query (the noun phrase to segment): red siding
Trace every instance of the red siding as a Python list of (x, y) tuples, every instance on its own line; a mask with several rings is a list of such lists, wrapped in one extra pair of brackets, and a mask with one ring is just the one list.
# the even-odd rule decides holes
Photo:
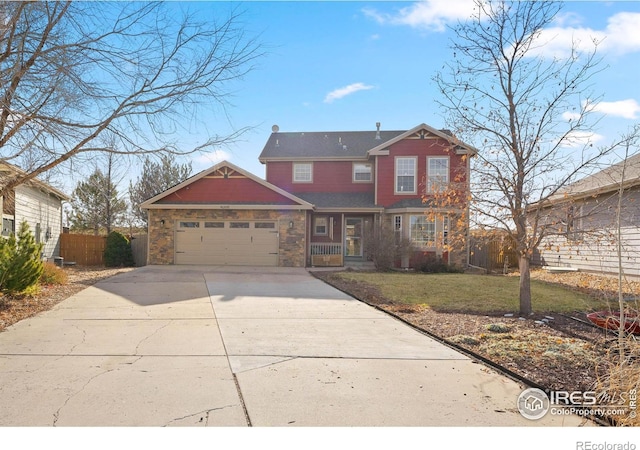
[(248, 178), (208, 178), (204, 177), (167, 196), (158, 202), (163, 204), (168, 203), (172, 204), (179, 203), (226, 203), (231, 204), (235, 203), (248, 204), (268, 204), (291, 205), (296, 203), (265, 186), (264, 186)]
[[(266, 171), (267, 175), (267, 181), (291, 193), (320, 192), (373, 192), (374, 188), (373, 182), (367, 183), (355, 183), (352, 181), (353, 175), (353, 165), (352, 161), (321, 161), (317, 162), (313, 162), (313, 183), (292, 183), (293, 169), (293, 162), (268, 162)], [(375, 168), (372, 168), (372, 178), (375, 178)]]
[[(459, 177), (461, 172), (465, 170), (466, 164), (462, 156), (457, 154), (453, 151), (447, 151), (448, 143), (442, 140), (431, 140), (405, 139), (393, 145), (388, 156), (377, 156), (378, 177), (377, 190), (377, 204), (388, 207), (403, 199), (422, 198), (422, 194), (426, 191), (425, 183), (427, 172), (427, 156), (449, 156), (450, 160), (449, 167), (449, 180), (458, 182), (465, 181)], [(396, 156), (417, 156), (417, 189), (416, 194), (395, 194), (395, 160)]]

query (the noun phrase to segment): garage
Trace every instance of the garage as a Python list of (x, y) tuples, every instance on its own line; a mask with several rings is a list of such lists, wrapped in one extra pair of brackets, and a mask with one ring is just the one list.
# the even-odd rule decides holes
[(148, 211), (148, 264), (304, 267), (306, 261), (307, 229), (306, 223), (308, 212), (313, 210), (313, 205), (228, 162), (224, 161), (141, 203), (141, 207)]
[(184, 220), (179, 220), (176, 224), (175, 264), (237, 265), (272, 266), (278, 266), (278, 230), (276, 221), (258, 221), (236, 220), (231, 221), (209, 220), (204, 221)]

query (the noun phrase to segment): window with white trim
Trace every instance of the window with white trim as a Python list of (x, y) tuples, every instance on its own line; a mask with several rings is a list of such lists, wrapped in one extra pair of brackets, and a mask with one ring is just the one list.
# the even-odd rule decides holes
[(444, 188), (449, 182), (449, 157), (427, 157), (427, 168), (428, 172), (427, 179), (427, 192), (436, 192), (439, 190)]
[(443, 223), (442, 240), (443, 246), (447, 246), (448, 244), (449, 225), (450, 221), (448, 216), (444, 216), (443, 219)]
[(372, 164), (368, 163), (353, 163), (353, 182), (372, 182)]
[(435, 221), (425, 216), (410, 216), (410, 236), (413, 243), (421, 247), (435, 247), (435, 242), (436, 232)]
[(580, 241), (582, 238), (582, 205), (574, 206), (572, 205), (567, 208), (566, 227), (566, 234), (567, 240), (572, 241)]
[(395, 161), (395, 172), (396, 176), (395, 191), (397, 193), (416, 193), (416, 157), (398, 157)]
[(314, 228), (313, 226), (314, 235), (323, 236), (329, 235), (328, 234), (328, 218), (326, 217), (314, 217)]
[(15, 220), (13, 219), (7, 218), (3, 218), (2, 221), (2, 236), (8, 237), (15, 233)]
[(312, 182), (312, 163), (293, 163), (293, 182)]
[(402, 231), (402, 216), (400, 215), (395, 215), (394, 218), (394, 231), (398, 233), (401, 233)]

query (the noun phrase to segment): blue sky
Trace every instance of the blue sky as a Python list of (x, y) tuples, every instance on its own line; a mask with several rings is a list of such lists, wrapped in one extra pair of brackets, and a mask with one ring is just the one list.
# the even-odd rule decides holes
[[(254, 1), (241, 3), (248, 33), (258, 33), (267, 53), (259, 62), (255, 70), (234, 86), (233, 105), (228, 111), (232, 125), (236, 127), (253, 126), (239, 143), (212, 153), (193, 157), (194, 171), (204, 170), (221, 159), (226, 159), (260, 176), (264, 176), (264, 167), (256, 160), (275, 123), (284, 131), (374, 130), (376, 122), (381, 122), (383, 129), (409, 129), (423, 122), (437, 128), (445, 125), (435, 101), (440, 95), (431, 79), (450, 55), (448, 45), (454, 34), (446, 27), (470, 15), (471, 2), (464, 0), (429, 0), (420, 2), (343, 1), (293, 2)], [(599, 47), (603, 71), (594, 78), (594, 91), (603, 95), (597, 111), (604, 116), (591, 138), (596, 143), (605, 144), (640, 120), (640, 88), (638, 84), (640, 69), (640, 1), (575, 1), (566, 3), (553, 29), (548, 30), (551, 44), (545, 52), (562, 55), (577, 37), (586, 45), (594, 37), (602, 41)], [(227, 119), (218, 115), (209, 122), (209, 128), (223, 130), (228, 126)], [(220, 4), (200, 2), (189, 6), (213, 13)]]
[[(233, 5), (245, 10), (242, 18), (248, 35), (258, 35), (266, 54), (258, 61), (255, 70), (232, 86), (233, 96), (226, 114), (204, 108), (196, 126), (201, 126), (201, 132), (224, 133), (233, 128), (252, 127), (239, 142), (211, 153), (191, 156), (194, 173), (226, 159), (259, 176), (264, 177), (264, 167), (257, 159), (275, 123), (284, 131), (374, 130), (376, 122), (381, 122), (383, 129), (409, 129), (423, 122), (438, 129), (446, 125), (436, 104), (439, 94), (431, 79), (450, 56), (449, 43), (454, 34), (446, 27), (470, 15), (472, 0), (427, 0), (416, 2), (386, 1), (316, 1), (254, 1), (235, 3), (201, 1), (168, 3), (167, 7), (196, 9), (200, 17), (213, 17), (219, 10), (226, 11)], [(599, 48), (603, 71), (594, 77), (594, 91), (603, 95), (597, 107), (603, 118), (591, 139), (597, 144), (605, 144), (640, 120), (640, 1), (571, 1), (566, 3), (553, 28), (547, 31), (550, 44), (544, 52), (562, 55), (576, 38), (588, 44), (593, 36), (602, 41)], [(129, 174), (135, 179), (137, 169), (134, 165)], [(195, 143), (199, 136), (197, 132), (191, 138)]]

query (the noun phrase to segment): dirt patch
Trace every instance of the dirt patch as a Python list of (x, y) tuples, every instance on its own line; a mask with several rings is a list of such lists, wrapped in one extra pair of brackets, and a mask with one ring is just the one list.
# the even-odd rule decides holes
[[(584, 313), (577, 312), (569, 315), (542, 312), (525, 319), (506, 313), (491, 315), (482, 315), (470, 313), (456, 313), (435, 311), (425, 306), (400, 304), (386, 298), (375, 287), (361, 282), (346, 280), (330, 272), (315, 272), (317, 277), (365, 302), (378, 307), (395, 315), (416, 327), (447, 341), (469, 350), (529, 380), (551, 390), (588, 390), (593, 388), (604, 371), (602, 364), (615, 341), (615, 335), (589, 325)], [(593, 294), (593, 283), (582, 288)], [(571, 285), (569, 278), (564, 276), (561, 284)]]
[(64, 267), (68, 277), (68, 283), (60, 285), (41, 286), (37, 294), (30, 296), (0, 296), (0, 331), (19, 321), (50, 309), (57, 304), (76, 293), (100, 281), (120, 273), (131, 271), (134, 268), (107, 268), (100, 266), (85, 267), (81, 266)]

